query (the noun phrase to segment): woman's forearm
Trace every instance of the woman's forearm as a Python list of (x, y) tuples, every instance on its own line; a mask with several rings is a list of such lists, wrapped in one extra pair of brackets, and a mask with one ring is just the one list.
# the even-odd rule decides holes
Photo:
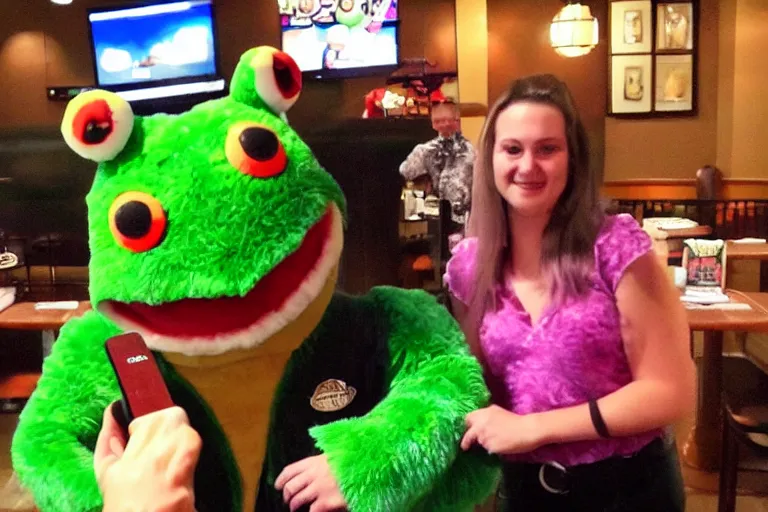
[[(695, 383), (684, 385), (647, 380), (637, 380), (596, 401), (611, 438), (635, 435), (670, 425), (691, 412), (695, 402)], [(592, 422), (587, 403), (579, 405), (535, 414), (542, 436), (541, 445), (596, 439), (600, 437)]]

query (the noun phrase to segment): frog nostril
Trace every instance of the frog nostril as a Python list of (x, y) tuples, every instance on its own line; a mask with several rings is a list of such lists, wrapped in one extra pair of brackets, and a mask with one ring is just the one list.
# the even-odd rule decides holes
[(271, 160), (278, 152), (279, 146), (279, 142), (276, 136), (272, 131), (259, 127), (250, 127), (243, 130), (239, 137), (240, 144), (246, 154), (254, 160), (263, 162)]
[(148, 234), (152, 225), (152, 214), (148, 205), (142, 202), (136, 201), (130, 201), (120, 206), (115, 215), (115, 226), (120, 233), (127, 238), (134, 239), (142, 238)]

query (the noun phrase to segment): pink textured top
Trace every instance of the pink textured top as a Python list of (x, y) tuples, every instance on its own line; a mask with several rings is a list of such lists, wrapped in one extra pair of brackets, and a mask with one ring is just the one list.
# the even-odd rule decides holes
[[(585, 296), (545, 310), (536, 325), (531, 326), (531, 319), (512, 290), (499, 283), (496, 288), (497, 308), (484, 314), (480, 329), (480, 343), (487, 361), (491, 388), (497, 404), (522, 415), (582, 404), (591, 399), (598, 399), (619, 389), (632, 381), (631, 369), (624, 351), (615, 292), (622, 275), (631, 263), (651, 250), (651, 239), (630, 215), (607, 216), (595, 243), (595, 262), (591, 289)], [(544, 446), (530, 453), (509, 457), (509, 460), (537, 463), (552, 461), (568, 466), (595, 462), (612, 456), (633, 454), (662, 434), (661, 429), (636, 436), (575, 442)], [(445, 280), (453, 296), (466, 304), (471, 296), (476, 264), (477, 238), (467, 238), (457, 245), (447, 266)]]

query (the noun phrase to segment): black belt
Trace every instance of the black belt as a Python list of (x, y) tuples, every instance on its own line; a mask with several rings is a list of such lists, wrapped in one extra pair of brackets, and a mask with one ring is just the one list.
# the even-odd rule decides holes
[(517, 463), (508, 464), (504, 466), (504, 476), (511, 483), (518, 480), (536, 476), (541, 487), (552, 494), (568, 494), (574, 487), (582, 485), (598, 485), (602, 482), (611, 480), (645, 466), (648, 459), (661, 456), (665, 449), (664, 439), (660, 438), (653, 441), (634, 454), (627, 456), (616, 456), (589, 464), (566, 467), (556, 462), (549, 462), (541, 464)]

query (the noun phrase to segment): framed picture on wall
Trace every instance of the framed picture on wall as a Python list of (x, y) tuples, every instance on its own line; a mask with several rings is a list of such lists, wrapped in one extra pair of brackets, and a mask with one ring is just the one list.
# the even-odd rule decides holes
[(641, 113), (647, 113), (651, 111), (652, 103), (652, 60), (650, 55), (614, 55), (611, 60), (611, 78), (610, 82), (611, 88), (611, 112), (618, 114)]
[(611, 3), (610, 29), (611, 33), (611, 50), (613, 54), (627, 54), (650, 53), (653, 41), (652, 12), (652, 0), (634, 0), (632, 1), (616, 1)]
[(694, 25), (693, 6), (692, 2), (685, 2), (681, 3), (661, 3), (657, 5), (656, 26), (656, 50), (659, 52), (666, 51), (693, 50), (693, 41)]
[(655, 111), (661, 111), (672, 112), (691, 111), (693, 107), (693, 86), (694, 82), (693, 71), (693, 60), (691, 55), (656, 55), (655, 89)]
[(612, 0), (610, 4), (610, 39), (607, 114), (611, 116), (635, 118), (692, 116), (697, 114), (697, 49), (699, 0)]

